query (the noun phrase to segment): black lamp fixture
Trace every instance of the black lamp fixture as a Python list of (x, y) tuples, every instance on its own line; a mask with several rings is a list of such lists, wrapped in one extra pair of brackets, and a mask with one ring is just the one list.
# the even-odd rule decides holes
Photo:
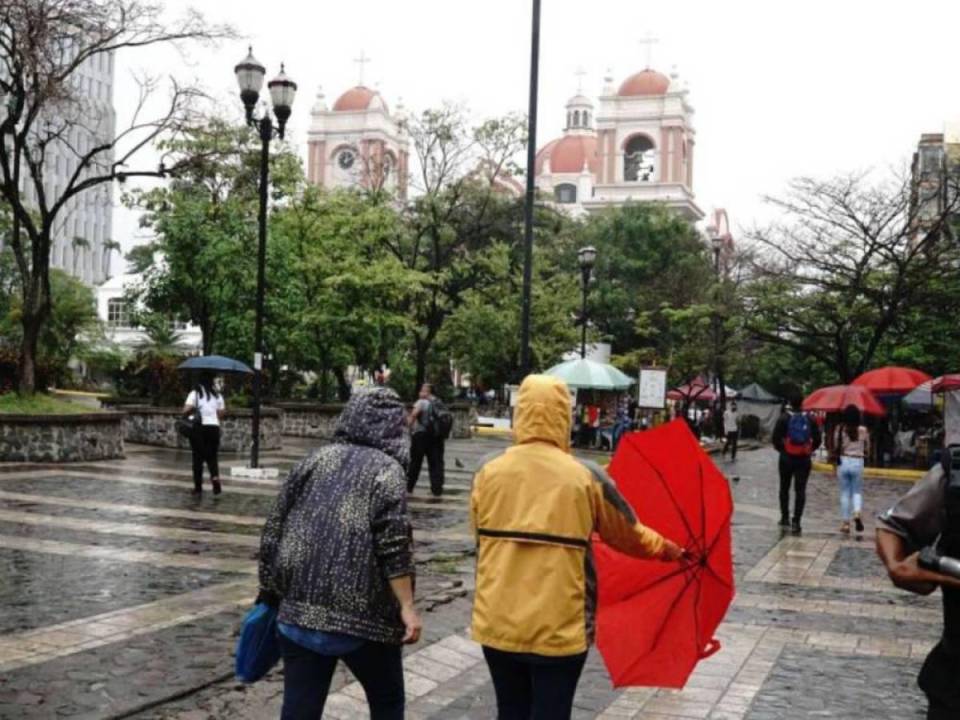
[(581, 248), (578, 252), (578, 260), (581, 271), (582, 285), (582, 308), (580, 320), (582, 326), (581, 341), (581, 359), (585, 359), (586, 351), (586, 339), (588, 322), (587, 311), (587, 302), (589, 286), (592, 273), (595, 266), (597, 255), (597, 250), (592, 246), (588, 246)]

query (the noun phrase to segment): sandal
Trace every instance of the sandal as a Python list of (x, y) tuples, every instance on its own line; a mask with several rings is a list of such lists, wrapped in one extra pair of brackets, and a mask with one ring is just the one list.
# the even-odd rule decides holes
[(850, 532), (850, 524), (848, 521), (844, 521), (841, 526), (840, 528), (840, 532), (844, 534), (849, 534)]

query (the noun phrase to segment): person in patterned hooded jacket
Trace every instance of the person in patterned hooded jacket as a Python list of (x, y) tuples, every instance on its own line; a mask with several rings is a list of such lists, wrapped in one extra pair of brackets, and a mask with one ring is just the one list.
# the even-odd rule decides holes
[(266, 522), (261, 539), (259, 576), (260, 600), (278, 608), (278, 626), (284, 665), (283, 720), (315, 719), (321, 716), (337, 661), (342, 659), (365, 689), (373, 720), (399, 720), (404, 714), (404, 686), (400, 646), (418, 641), (422, 625), (413, 603), (412, 533), (406, 507), (406, 466), (409, 460), (404, 406), (393, 390), (378, 387), (354, 393), (338, 420), (334, 443), (311, 454), (291, 471)]

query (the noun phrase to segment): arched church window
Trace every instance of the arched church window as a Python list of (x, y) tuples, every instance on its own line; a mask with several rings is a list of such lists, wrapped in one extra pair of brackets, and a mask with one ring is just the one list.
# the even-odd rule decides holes
[(556, 186), (554, 192), (556, 202), (562, 204), (572, 204), (577, 202), (577, 188), (574, 184), (565, 183)]
[(568, 128), (572, 126), (572, 113), (568, 111), (567, 116), (567, 126)]
[(629, 140), (625, 148), (624, 159), (624, 181), (629, 182), (652, 182), (654, 178), (656, 153), (653, 144), (650, 139), (643, 135), (638, 135)]
[(589, 127), (590, 125), (589, 116), (589, 112), (588, 111), (584, 111), (583, 116), (583, 123), (584, 127)]
[(579, 127), (580, 125), (580, 111), (576, 110), (578, 111), (574, 111), (574, 124), (573, 122), (574, 127)]

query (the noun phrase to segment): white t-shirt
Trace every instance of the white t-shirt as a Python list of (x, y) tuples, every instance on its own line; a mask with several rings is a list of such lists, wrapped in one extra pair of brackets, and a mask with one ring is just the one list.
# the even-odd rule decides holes
[(731, 409), (729, 409), (724, 412), (723, 421), (724, 419), (724, 429), (725, 433), (731, 433), (738, 432), (738, 412)]
[(197, 402), (197, 391), (191, 391), (186, 399), (185, 404), (198, 408), (200, 412), (202, 425), (209, 426), (219, 426), (218, 411), (225, 410), (225, 404), (222, 395), (212, 396), (205, 393), (201, 396), (199, 406)]

